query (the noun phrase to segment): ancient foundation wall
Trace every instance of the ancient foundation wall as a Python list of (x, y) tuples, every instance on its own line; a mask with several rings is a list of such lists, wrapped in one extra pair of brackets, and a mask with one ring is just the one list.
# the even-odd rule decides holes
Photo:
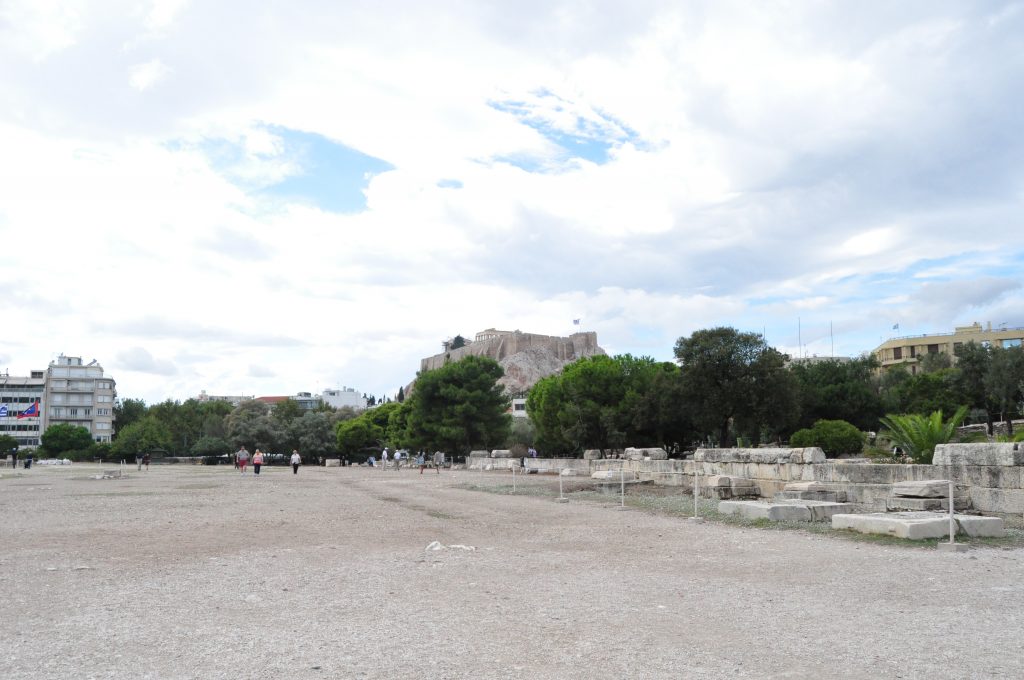
[(935, 455), (936, 465), (877, 464), (861, 460), (826, 460), (819, 450), (801, 449), (699, 449), (694, 460), (622, 460), (530, 459), (527, 467), (550, 471), (570, 467), (581, 475), (604, 470), (624, 470), (628, 478), (692, 490), (695, 469), (703, 476), (724, 475), (753, 480), (761, 497), (770, 498), (789, 482), (818, 481), (830, 491), (844, 491), (849, 501), (862, 505), (864, 510), (884, 511), (894, 483), (938, 479), (953, 479), (960, 493), (969, 496), (973, 510), (994, 515), (1019, 515), (1024, 513), (1024, 444), (957, 444), (940, 446)]

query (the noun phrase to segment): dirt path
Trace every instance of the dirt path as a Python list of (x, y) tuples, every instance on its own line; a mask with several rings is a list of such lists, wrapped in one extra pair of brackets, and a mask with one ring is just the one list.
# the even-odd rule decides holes
[[(0, 678), (738, 678), (1024, 677), (1020, 640), (1024, 627), (1024, 550), (979, 549), (963, 554), (850, 542), (817, 535), (705, 524), (591, 503), (558, 504), (547, 498), (491, 494), (457, 487), (468, 484), (508, 484), (507, 475), (458, 472), (440, 475), (344, 468), (270, 469), (262, 479), (241, 478), (229, 468), (159, 467), (118, 481), (86, 479), (99, 468), (40, 469), (0, 479), (0, 623)], [(424, 551), (432, 540), (476, 548)], [(554, 480), (531, 477), (519, 483), (552, 485)]]

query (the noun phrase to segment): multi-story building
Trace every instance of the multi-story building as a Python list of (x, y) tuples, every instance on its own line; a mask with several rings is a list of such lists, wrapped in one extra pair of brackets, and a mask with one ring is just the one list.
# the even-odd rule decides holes
[[(31, 371), (30, 377), (10, 376), (6, 374), (0, 375), (0, 434), (8, 435), (16, 439), (20, 447), (31, 448), (38, 447), (43, 429), (41, 412), (45, 404), (45, 370)], [(19, 418), (19, 414), (30, 411), (34, 405), (39, 411), (39, 415)]]
[(201, 390), (201, 392), (196, 398), (197, 401), (202, 402), (223, 402), (228, 403), (235, 407), (244, 402), (254, 399), (254, 396), (236, 395), (208, 395), (205, 390)]
[(926, 354), (946, 354), (950, 356), (952, 363), (956, 363), (956, 352), (959, 347), (972, 341), (980, 345), (1006, 348), (1023, 345), (1024, 339), (1024, 328), (993, 328), (990, 322), (985, 327), (976, 322), (968, 326), (956, 327), (953, 333), (943, 333), (891, 338), (875, 349), (873, 353), (884, 371), (899, 365), (906, 365), (912, 373), (916, 373), (918, 360)]
[(43, 418), (42, 431), (55, 424), (66, 423), (87, 428), (95, 442), (109, 443), (113, 434), (113, 409), (116, 395), (114, 378), (106, 374), (96, 359), (84, 366), (80, 357), (71, 357), (61, 354), (56, 361), (50, 363), (45, 376), (45, 392), (43, 397), (42, 414)]
[(348, 407), (358, 410), (365, 410), (367, 407), (367, 401), (365, 397), (353, 388), (343, 387), (340, 390), (336, 389), (327, 389), (323, 390), (320, 398), (323, 402), (336, 409), (344, 407)]

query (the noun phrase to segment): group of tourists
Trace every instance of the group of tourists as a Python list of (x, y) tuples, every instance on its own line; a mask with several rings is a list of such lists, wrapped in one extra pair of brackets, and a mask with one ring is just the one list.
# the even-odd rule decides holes
[[(396, 450), (393, 454), (389, 454), (387, 446), (382, 450), (381, 457), (381, 461), (382, 469), (386, 470), (388, 467), (389, 455), (393, 461), (395, 471), (400, 470), (403, 460), (407, 459), (409, 454), (400, 450)], [(432, 457), (432, 464), (437, 473), (440, 474), (440, 468), (444, 467), (445, 455), (442, 451), (436, 451)], [(428, 464), (427, 453), (419, 451), (415, 459), (415, 463), (419, 467), (421, 475)], [(371, 457), (367, 462), (373, 467), (376, 463), (375, 459)]]
[[(261, 468), (264, 463), (264, 454), (258, 447), (251, 456), (245, 446), (242, 446), (235, 455), (235, 463), (241, 474), (245, 476), (247, 467), (251, 459), (254, 476), (259, 477)], [(293, 474), (297, 474), (302, 461), (300, 454), (294, 449), (290, 459), (290, 463), (293, 469)]]

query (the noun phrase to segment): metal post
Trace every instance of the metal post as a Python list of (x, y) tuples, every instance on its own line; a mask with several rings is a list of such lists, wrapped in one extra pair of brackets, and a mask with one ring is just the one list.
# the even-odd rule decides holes
[(703, 522), (703, 519), (698, 516), (698, 503), (700, 492), (700, 470), (698, 462), (695, 457), (694, 462), (693, 491), (694, 507), (694, 515), (690, 519), (690, 521), (698, 523)]
[(949, 502), (949, 544), (955, 544), (955, 531), (956, 533), (954, 514), (954, 484), (951, 478), (949, 482), (948, 504)]
[(510, 466), (512, 473), (513, 489), (513, 493), (516, 493), (516, 483), (515, 466), (513, 465), (514, 466)]
[(963, 543), (957, 544), (955, 538), (956, 527), (954, 515), (955, 498), (954, 497), (955, 490), (952, 478), (949, 482), (948, 500), (949, 504), (949, 543), (938, 543), (937, 550), (947, 552), (964, 552), (968, 550), (969, 546)]
[(624, 469), (625, 461), (623, 461), (620, 470), (620, 482), (621, 486), (620, 495), (620, 508), (624, 508)]
[(559, 470), (559, 497), (556, 502), (566, 502), (569, 500), (564, 497), (563, 491), (562, 470)]

